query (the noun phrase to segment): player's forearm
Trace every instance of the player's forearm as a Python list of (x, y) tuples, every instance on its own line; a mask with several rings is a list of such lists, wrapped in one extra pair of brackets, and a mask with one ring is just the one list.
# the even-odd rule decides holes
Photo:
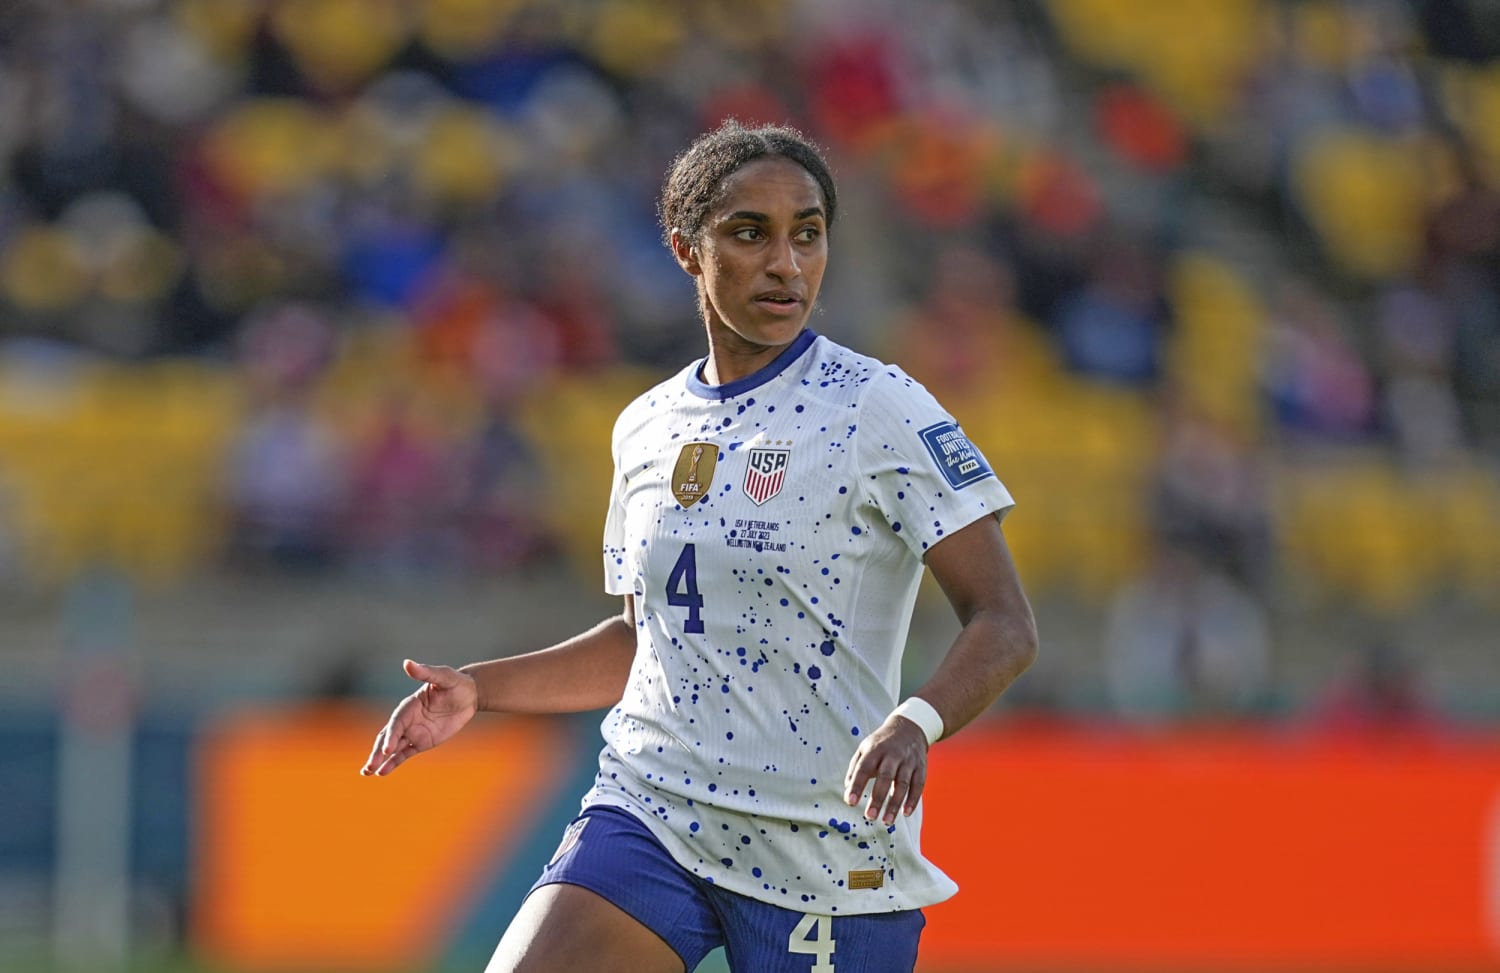
[(476, 680), (481, 711), (516, 713), (562, 713), (604, 708), (617, 703), (623, 694), (635, 651), (635, 631), (623, 615), (608, 618), (590, 630), (557, 645), (536, 652), (467, 665), (461, 668)]
[(1033, 615), (1025, 604), (1004, 610), (997, 609), (977, 611), (962, 628), (945, 658), (931, 678), (914, 693), (932, 705), (943, 719), (945, 739), (984, 712), (1034, 661), (1039, 646)]

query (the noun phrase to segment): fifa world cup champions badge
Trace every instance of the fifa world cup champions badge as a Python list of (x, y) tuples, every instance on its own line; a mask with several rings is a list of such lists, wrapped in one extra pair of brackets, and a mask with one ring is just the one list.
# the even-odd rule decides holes
[(684, 508), (689, 507), (706, 495), (712, 481), (718, 458), (718, 447), (712, 443), (702, 442), (691, 442), (682, 447), (672, 473), (672, 493)]

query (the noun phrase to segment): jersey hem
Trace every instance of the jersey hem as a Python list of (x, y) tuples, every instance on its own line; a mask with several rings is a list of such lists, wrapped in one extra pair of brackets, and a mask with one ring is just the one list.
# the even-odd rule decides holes
[[(789, 893), (784, 898), (772, 898), (754, 880), (748, 881), (731, 872), (699, 872), (691, 863), (699, 857), (687, 848), (676, 835), (653, 815), (621, 796), (602, 793), (596, 789), (587, 796), (583, 804), (584, 809), (595, 806), (613, 807), (631, 814), (647, 827), (677, 863), (691, 873), (720, 887), (763, 903), (802, 912), (833, 915), (862, 915), (914, 911), (945, 901), (958, 892), (958, 885), (944, 875), (945, 882), (932, 881), (914, 889), (903, 887), (899, 898), (889, 897), (882, 903), (873, 903), (868, 907), (862, 907), (856, 898), (834, 903), (832, 894), (826, 891), (817, 893), (817, 903), (807, 903)], [(823, 906), (837, 904), (838, 910), (833, 912), (818, 908), (801, 908), (808, 905)]]

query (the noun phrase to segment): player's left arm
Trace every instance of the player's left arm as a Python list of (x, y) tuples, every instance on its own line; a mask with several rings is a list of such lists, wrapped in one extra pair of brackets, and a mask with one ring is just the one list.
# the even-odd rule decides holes
[(1038, 649), (1038, 636), (1034, 617), (997, 517), (985, 516), (938, 542), (929, 551), (925, 560), (963, 626), (947, 654), (930, 679), (913, 693), (934, 707), (942, 718), (946, 739), (986, 710), (1035, 660)]
[[(984, 516), (931, 546), (925, 559), (963, 626), (937, 670), (914, 694), (932, 706), (943, 721), (943, 739), (952, 735), (989, 707), (1035, 659), (1039, 643), (1034, 618), (997, 517)], [(882, 818), (892, 824), (899, 810), (909, 815), (915, 810), (926, 783), (928, 741), (922, 727), (909, 719), (893, 714), (857, 749), (846, 775), (846, 802), (855, 805), (873, 780), (865, 812), (866, 819)]]

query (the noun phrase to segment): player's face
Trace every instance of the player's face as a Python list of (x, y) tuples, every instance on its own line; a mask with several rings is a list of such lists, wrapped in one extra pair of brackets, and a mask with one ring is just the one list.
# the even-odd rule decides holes
[[(695, 243), (673, 236), (674, 249), (683, 268), (701, 279), (705, 297), (710, 347), (719, 366), (721, 382), (745, 375), (766, 363), (803, 330), (816, 300), (827, 260), (826, 211), (819, 184), (800, 164), (781, 157), (764, 157), (743, 166), (724, 180), (722, 200), (709, 214)], [(723, 375), (730, 358), (736, 363), (729, 370), (738, 374)]]

